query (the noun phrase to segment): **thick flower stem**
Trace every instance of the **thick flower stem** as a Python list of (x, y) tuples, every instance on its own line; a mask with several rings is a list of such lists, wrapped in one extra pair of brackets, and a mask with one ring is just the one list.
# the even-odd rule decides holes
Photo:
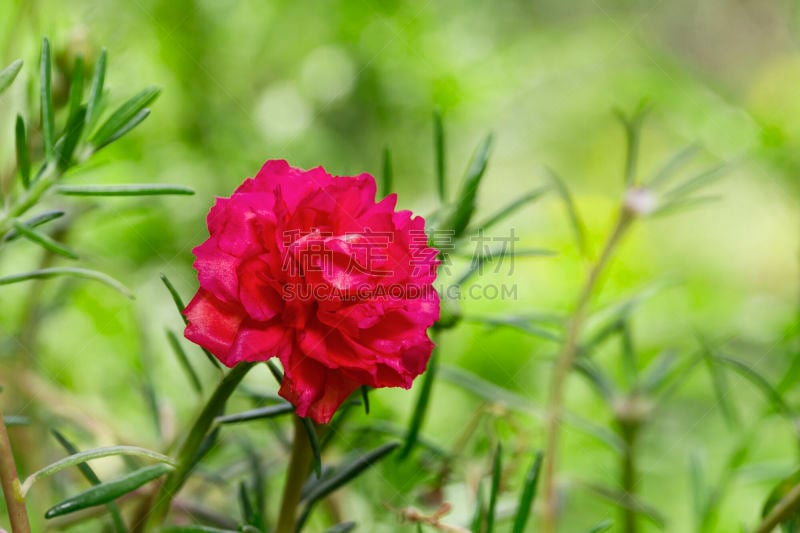
[(622, 457), (621, 472), (622, 489), (630, 505), (625, 505), (622, 510), (622, 521), (624, 533), (637, 533), (637, 514), (634, 505), (636, 481), (636, 442), (638, 434), (638, 427), (634, 425), (623, 430), (623, 434), (626, 447)]
[(24, 498), (20, 491), (20, 484), (5, 423), (0, 409), (0, 481), (8, 512), (12, 533), (30, 533), (30, 526)]
[(144, 515), (137, 520), (132, 529), (136, 531), (148, 531), (162, 523), (170, 508), (172, 500), (180, 489), (199, 459), (198, 456), (213, 424), (215, 418), (221, 414), (228, 399), (248, 372), (257, 363), (243, 362), (234, 367), (222, 380), (198, 416), (184, 441), (181, 445), (176, 457), (178, 465), (157, 490), (144, 511)]
[(275, 533), (295, 533), (298, 506), (302, 489), (310, 471), (312, 455), (312, 451), (307, 432), (301, 418), (294, 416), (294, 438), (291, 456), (286, 476), (277, 526)]
[(542, 525), (544, 533), (555, 533), (557, 525), (557, 503), (555, 483), (555, 476), (558, 460), (561, 415), (566, 378), (573, 367), (578, 349), (579, 337), (585, 320), (587, 309), (598, 280), (613, 254), (614, 250), (633, 220), (633, 215), (623, 208), (612, 232), (609, 236), (598, 259), (591, 269), (579, 296), (575, 309), (568, 323), (564, 344), (556, 362), (551, 380), (548, 416), (546, 428), (545, 461), (543, 481), (545, 502)]

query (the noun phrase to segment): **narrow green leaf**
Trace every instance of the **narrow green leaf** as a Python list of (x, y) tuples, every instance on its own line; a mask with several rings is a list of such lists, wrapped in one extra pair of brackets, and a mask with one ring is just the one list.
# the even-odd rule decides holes
[(392, 165), (391, 152), (389, 148), (385, 147), (383, 151), (383, 156), (382, 175), (380, 196), (385, 197), (393, 191), (393, 169)]
[(436, 378), (439, 355), (438, 347), (435, 347), (429, 360), (428, 367), (423, 377), (422, 386), (420, 390), (412, 417), (410, 421), (405, 443), (398, 455), (398, 460), (403, 460), (408, 457), (416, 444), (420, 431), (425, 419), (433, 385)]
[(95, 147), (95, 152), (106, 146), (114, 142), (128, 133), (146, 119), (150, 114), (150, 108), (145, 108), (138, 113), (118, 130), (104, 141), (96, 146)]
[(240, 531), (233, 529), (221, 529), (216, 527), (192, 525), (193, 526), (169, 526), (158, 530), (162, 533), (241, 533)]
[(255, 517), (255, 515), (245, 482), (240, 481), (239, 486), (238, 497), (243, 521), (245, 524), (252, 525)]
[(193, 388), (198, 394), (202, 394), (202, 384), (195, 370), (191, 364), (180, 342), (175, 333), (171, 330), (166, 331), (168, 341), (180, 365), (188, 377)]
[(623, 509), (627, 509), (631, 510), (647, 519), (657, 527), (663, 529), (665, 525), (665, 519), (661, 513), (652, 506), (644, 502), (638, 498), (628, 493), (598, 484), (592, 483), (582, 483), (583, 487), (594, 493), (613, 505)]
[(322, 469), (321, 454), (321, 450), (317, 435), (315, 426), (312, 420), (307, 417), (302, 417), (301, 420), (307, 434), (313, 455), (314, 462), (313, 463), (314, 469), (317, 479), (321, 478)]
[(100, 102), (103, 94), (103, 90), (107, 60), (107, 50), (103, 48), (97, 61), (94, 68), (94, 74), (87, 104), (86, 119), (86, 134), (90, 134), (93, 127), (97, 120), (100, 107)]
[(646, 394), (651, 394), (658, 390), (667, 380), (675, 364), (676, 358), (674, 351), (667, 350), (658, 355), (645, 369), (638, 385), (638, 390)]
[(16, 232), (23, 237), (37, 244), (51, 252), (71, 259), (79, 259), (78, 255), (68, 247), (58, 242), (46, 235), (26, 225), (18, 220), (14, 220), (13, 225)]
[(59, 194), (77, 196), (136, 196), (159, 195), (194, 195), (194, 190), (188, 187), (173, 185), (147, 184), (133, 184), (129, 185), (60, 185), (55, 188)]
[(759, 390), (778, 412), (790, 417), (794, 416), (794, 411), (786, 402), (778, 391), (770, 384), (768, 380), (764, 377), (755, 369), (743, 362), (723, 355), (717, 355), (717, 361), (724, 364), (752, 383)]
[[(110, 501), (108, 508), (111, 515), (115, 530), (119, 533), (125, 533), (127, 530), (125, 523), (121, 515), (120, 510), (116, 503)], [(69, 454), (73, 455), (79, 453), (77, 447), (68, 440), (65, 436), (55, 429), (51, 429), (51, 432), (58, 442)], [(100, 485), (101, 481), (90, 466), (85, 462), (77, 465), (77, 467), (84, 477), (93, 485)]]
[(501, 261), (496, 268), (502, 267), (502, 262), (507, 258), (510, 260), (520, 257), (551, 257), (556, 255), (555, 251), (544, 249), (533, 249), (517, 250), (512, 253), (503, 247), (500, 247), (478, 256), (471, 256), (472, 260), (469, 266), (459, 277), (454, 284), (458, 286), (463, 286), (476, 275), (480, 274), (486, 266), (486, 264), (497, 260)]
[(603, 373), (602, 369), (590, 359), (584, 357), (576, 359), (574, 368), (578, 373), (586, 378), (590, 384), (595, 388), (602, 398), (611, 403), (618, 394), (611, 379)]
[(96, 147), (101, 147), (109, 143), (112, 137), (120, 137), (119, 132), (128, 126), (130, 122), (146, 108), (151, 103), (157, 98), (160, 93), (160, 89), (156, 87), (150, 87), (145, 89), (125, 102), (100, 126), (98, 130), (91, 138), (91, 143)]
[(471, 523), (471, 533), (483, 533), (483, 526), (485, 522), (485, 510), (483, 492), (483, 484), (479, 482), (476, 495), (476, 501), (474, 507), (474, 512)]
[(499, 442), (494, 453), (491, 487), (489, 501), (486, 518), (486, 533), (493, 533), (495, 524), (497, 502), (499, 498), (500, 486), (502, 474), (502, 447)]
[(668, 191), (663, 195), (665, 199), (671, 202), (681, 199), (694, 192), (716, 181), (729, 172), (733, 165), (730, 163), (725, 163), (706, 170), (686, 180)]
[(105, 504), (114, 500), (173, 470), (172, 466), (165, 464), (156, 464), (140, 469), (120, 478), (99, 484), (70, 498), (66, 499), (52, 507), (45, 514), (45, 518), (49, 519), (78, 511), (87, 508)]
[[(183, 313), (186, 306), (183, 301), (177, 290), (168, 278), (161, 272), (160, 278), (169, 292), (178, 311), (185, 325), (188, 324), (188, 320)], [(201, 349), (208, 360), (216, 369), (222, 371), (222, 367), (215, 357), (205, 348), (201, 347)]]
[(30, 425), (30, 418), (23, 416), (7, 415), (2, 417), (3, 423), (7, 426), (25, 426)]
[(68, 123), (78, 113), (81, 108), (83, 96), (84, 78), (84, 65), (82, 56), (78, 55), (75, 60), (72, 72), (72, 77), (69, 92), (69, 102)]
[(284, 402), (276, 405), (273, 405), (257, 408), (243, 412), (220, 416), (214, 419), (214, 424), (232, 424), (275, 417), (290, 413), (294, 411), (293, 405), (288, 402)]
[(633, 336), (630, 317), (626, 317), (621, 321), (620, 336), (622, 369), (628, 384), (631, 388), (635, 386), (638, 380), (638, 362), (633, 340)]
[(703, 465), (698, 453), (694, 452), (690, 454), (689, 460), (690, 476), (691, 493), (695, 515), (698, 524), (702, 523), (707, 511), (709, 500), (708, 488), (706, 484)]
[(594, 526), (589, 529), (587, 533), (602, 533), (610, 530), (614, 523), (612, 520), (608, 519), (600, 522)]
[(130, 299), (134, 299), (133, 295), (129, 289), (113, 278), (100, 272), (76, 267), (52, 267), (23, 273), (0, 277), (0, 285), (10, 284), (37, 279), (44, 279), (62, 276), (68, 276), (75, 277), (97, 281), (111, 287)]
[(365, 414), (370, 414), (369, 393), (369, 388), (365, 385), (360, 387), (360, 390), (362, 398), (362, 402), (364, 406), (365, 410)]
[(492, 143), (492, 136), (488, 135), (477, 148), (468, 168), (463, 185), (455, 204), (455, 210), (443, 228), (453, 231), (453, 236), (456, 240), (463, 235), (473, 217), (476, 207), (476, 200), (479, 187), (487, 167)]
[(554, 321), (549, 317), (527, 316), (515, 316), (463, 316), (465, 322), (484, 324), (491, 327), (508, 327), (516, 329), (537, 337), (558, 343), (563, 342), (562, 336), (548, 329), (562, 323), (562, 318)]
[(515, 517), (512, 533), (524, 533), (525, 529), (533, 504), (535, 497), (542, 464), (543, 456), (542, 451), (536, 453), (534, 460), (527, 474), (523, 488)]
[(626, 156), (624, 176), (624, 181), (626, 188), (630, 188), (634, 186), (636, 181), (636, 173), (638, 156), (641, 137), (641, 128), (648, 109), (647, 103), (642, 102), (630, 117), (618, 110), (615, 113), (623, 126), (626, 136)]
[[(66, 212), (59, 210), (49, 210), (45, 212), (33, 217), (30, 219), (23, 222), (23, 224), (29, 228), (35, 228), (62, 217)], [(8, 242), (16, 239), (22, 236), (16, 230), (12, 230), (3, 237), (3, 242)]]
[(445, 140), (445, 136), (443, 120), (440, 112), (436, 111), (433, 116), (434, 120), (434, 146), (437, 184), (437, 191), (438, 197), (441, 203), (446, 203), (446, 163)]
[(54, 129), (54, 115), (52, 93), (52, 76), (50, 46), (49, 39), (43, 39), (40, 63), (40, 94), (42, 129), (42, 134), (46, 160), (51, 160), (54, 155), (55, 132)]
[(355, 530), (356, 526), (357, 526), (356, 522), (348, 521), (350, 522), (343, 522), (335, 525), (327, 529), (325, 533), (348, 533)]
[(84, 107), (79, 107), (75, 114), (70, 117), (62, 144), (57, 150), (58, 164), (59, 168), (62, 172), (67, 170), (72, 162), (72, 158), (81, 136), (84, 125), (85, 111)]
[(668, 181), (675, 173), (678, 169), (686, 163), (699, 151), (700, 147), (698, 144), (692, 144), (681, 150), (668, 159), (647, 185), (650, 188), (655, 188)]
[(28, 476), (21, 485), (20, 491), (23, 496), (27, 494), (31, 487), (37, 480), (54, 474), (64, 469), (92, 460), (106, 457), (127, 455), (128, 456), (141, 457), (157, 461), (170, 466), (176, 466), (176, 462), (168, 456), (143, 448), (134, 446), (112, 446), (106, 447), (95, 448), (77, 453), (64, 458), (49, 465)]
[(737, 412), (732, 402), (733, 397), (729, 388), (726, 376), (722, 371), (717, 362), (717, 355), (711, 346), (705, 340), (700, 339), (702, 346), (702, 354), (715, 392), (716, 400), (725, 421), (730, 428), (735, 428), (739, 425)]
[(18, 114), (16, 120), (15, 131), (16, 149), (17, 165), (21, 181), (25, 189), (29, 188), (30, 184), (30, 178), (31, 164), (28, 144), (26, 124), (22, 116)]
[(266, 364), (269, 370), (278, 383), (281, 384), (283, 380), (283, 373), (279, 367), (278, 367), (274, 361), (268, 360)]
[(561, 178), (550, 168), (545, 168), (546, 174), (549, 178), (562, 201), (567, 212), (568, 218), (575, 237), (579, 252), (582, 256), (586, 256), (588, 252), (585, 233), (586, 235), (585, 225), (579, 213), (568, 188)]
[(23, 65), (23, 61), (21, 59), (17, 59), (2, 70), (0, 70), (0, 94), (2, 94), (13, 82), (19, 73)]
[(505, 219), (528, 203), (532, 203), (540, 198), (552, 188), (548, 186), (543, 186), (528, 193), (505, 206), (485, 220), (476, 224), (474, 231), (468, 231), (468, 233), (475, 233), (479, 229), (485, 231)]
[(650, 218), (668, 216), (711, 203), (721, 200), (721, 196), (715, 196), (705, 195), (679, 199), (680, 200), (669, 201), (662, 204), (653, 211), (649, 216)]
[(312, 486), (303, 500), (306, 505), (298, 521), (298, 531), (307, 519), (315, 503), (319, 501), (351, 481), (399, 447), (399, 443), (388, 443), (370, 451), (348, 463), (336, 468), (333, 474), (318, 481)]

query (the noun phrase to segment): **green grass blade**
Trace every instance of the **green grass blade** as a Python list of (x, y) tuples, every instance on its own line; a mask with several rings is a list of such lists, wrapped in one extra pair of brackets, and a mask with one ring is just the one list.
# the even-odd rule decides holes
[(393, 170), (391, 152), (389, 148), (385, 146), (383, 153), (383, 158), (381, 182), (381, 187), (380, 196), (384, 197), (391, 193), (393, 189)]
[(17, 59), (2, 70), (0, 70), (0, 95), (11, 85), (19, 73), (23, 65), (23, 61), (21, 59)]
[(215, 424), (233, 424), (257, 420), (272, 418), (286, 414), (292, 413), (294, 409), (293, 405), (287, 402), (277, 404), (258, 408), (242, 412), (230, 414), (217, 417), (214, 421)]
[(91, 138), (91, 144), (97, 148), (107, 145), (112, 138), (119, 138), (121, 130), (125, 128), (149, 105), (159, 96), (161, 89), (156, 87), (148, 87), (125, 102), (99, 127), (97, 131)]
[(30, 179), (31, 165), (27, 134), (27, 128), (24, 120), (21, 115), (17, 115), (15, 127), (15, 143), (17, 163), (18, 170), (23, 187), (26, 189), (30, 187)]
[(113, 134), (101, 143), (95, 146), (95, 152), (106, 146), (114, 142), (125, 135), (132, 130), (147, 118), (150, 114), (150, 108), (145, 108), (138, 113)]
[(188, 187), (172, 185), (148, 184), (130, 184), (128, 185), (61, 185), (56, 187), (56, 192), (63, 195), (76, 196), (139, 196), (162, 195), (194, 195), (194, 190)]
[(313, 456), (313, 466), (317, 479), (321, 478), (322, 469), (321, 450), (315, 426), (312, 420), (307, 417), (302, 417), (301, 420), (308, 437)]
[(483, 533), (483, 526), (485, 522), (485, 511), (483, 491), (483, 484), (478, 483), (474, 513), (471, 522), (471, 527), (470, 529), (472, 533)]
[(318, 481), (312, 486), (304, 499), (306, 506), (298, 521), (298, 531), (307, 519), (315, 503), (319, 501), (351, 481), (357, 477), (391, 453), (398, 447), (400, 443), (388, 443), (370, 451), (350, 462), (336, 468), (333, 474)]
[[(61, 210), (49, 210), (23, 222), (23, 224), (29, 228), (34, 228), (40, 226), (64, 216), (65, 212)], [(3, 237), (3, 242), (9, 242), (22, 236), (15, 230), (12, 230)]]
[(759, 390), (778, 412), (790, 417), (794, 417), (794, 411), (784, 399), (782, 395), (771, 385), (769, 381), (756, 370), (745, 363), (736, 359), (722, 355), (718, 355), (716, 360), (727, 366), (744, 378), (749, 381)]
[(97, 281), (106, 285), (116, 290), (128, 298), (133, 299), (134, 297), (130, 290), (112, 277), (97, 271), (75, 267), (51, 267), (3, 277), (0, 277), (0, 285), (5, 285), (37, 279), (45, 279), (62, 276), (68, 276), (75, 277)]
[(86, 134), (90, 134), (93, 127), (97, 120), (102, 96), (106, 70), (107, 60), (107, 51), (104, 47), (101, 52), (99, 57), (95, 65), (93, 77), (87, 104), (86, 121)]
[(512, 533), (524, 533), (527, 522), (531, 512), (536, 494), (543, 458), (543, 454), (541, 451), (536, 453), (533, 463), (528, 471), (522, 491), (520, 495), (520, 499), (514, 521)]
[(403, 460), (408, 457), (415, 446), (425, 419), (433, 385), (436, 378), (439, 357), (438, 352), (438, 347), (435, 347), (429, 361), (428, 368), (423, 377), (422, 385), (409, 426), (404, 445), (398, 455), (398, 460)]
[(184, 315), (183, 312), (186, 306), (183, 300), (177, 290), (172, 283), (165, 274), (161, 273), (160, 278), (165, 286), (169, 292), (176, 307), (181, 317), (184, 322), (184, 324), (188, 324), (188, 321)]
[(82, 510), (87, 508), (105, 504), (137, 489), (145, 484), (158, 478), (173, 470), (172, 466), (165, 464), (157, 464), (142, 468), (115, 480), (104, 482), (63, 501), (50, 508), (45, 514), (45, 518), (49, 519)]
[(433, 116), (434, 122), (434, 147), (437, 185), (437, 191), (438, 197), (441, 203), (446, 203), (447, 194), (446, 187), (446, 162), (445, 135), (443, 121), (440, 111), (436, 111)]
[(530, 192), (505, 206), (485, 220), (475, 225), (475, 227), (482, 230), (487, 230), (508, 217), (527, 204), (535, 201), (542, 197), (547, 192), (552, 188), (544, 186)]
[[(115, 502), (109, 502), (108, 508), (111, 515), (116, 533), (125, 533), (127, 530), (119, 508)], [(76, 466), (86, 479), (93, 485), (99, 485), (101, 481), (90, 466), (84, 462)], [(80, 452), (65, 436), (53, 428), (51, 432), (62, 447), (70, 454), (75, 454)]]
[(566, 210), (571, 227), (574, 234), (578, 249), (582, 256), (588, 255), (588, 249), (586, 241), (586, 232), (585, 225), (579, 213), (571, 193), (562, 179), (551, 168), (545, 168), (546, 174), (555, 188)]
[(455, 204), (455, 209), (448, 222), (442, 228), (453, 231), (453, 237), (457, 239), (463, 235), (473, 217), (476, 207), (476, 200), (479, 187), (487, 169), (492, 143), (492, 135), (488, 135), (476, 149), (465, 176), (464, 183)]
[(95, 448), (76, 453), (50, 464), (27, 477), (20, 487), (20, 492), (23, 496), (27, 494), (33, 484), (40, 479), (49, 476), (67, 468), (96, 459), (114, 456), (123, 456), (123, 455), (146, 458), (171, 466), (176, 466), (176, 462), (171, 458), (162, 454), (143, 448), (135, 446), (111, 446), (105, 447)]
[(589, 529), (587, 533), (602, 533), (610, 530), (614, 523), (612, 520), (608, 519), (600, 522)]
[(40, 95), (42, 126), (42, 135), (46, 160), (51, 160), (54, 155), (55, 134), (54, 129), (54, 115), (52, 93), (52, 72), (50, 46), (49, 39), (43, 39), (41, 56), (40, 61)]
[(179, 340), (175, 333), (171, 330), (166, 331), (168, 341), (180, 365), (186, 374), (193, 388), (198, 394), (202, 394), (203, 390), (202, 384), (199, 377), (190, 362), (186, 353), (181, 345)]
[(72, 162), (72, 158), (81, 136), (84, 125), (85, 111), (84, 107), (79, 107), (75, 114), (70, 117), (62, 144), (57, 150), (58, 163), (59, 169), (63, 172), (67, 170)]
[(68, 247), (56, 241), (50, 237), (26, 225), (18, 220), (13, 220), (13, 226), (16, 232), (23, 237), (39, 245), (43, 248), (58, 255), (71, 259), (79, 259), (78, 255)]
[(666, 161), (660, 169), (654, 176), (647, 185), (650, 188), (655, 188), (667, 182), (675, 173), (678, 169), (686, 163), (699, 152), (700, 148), (699, 144), (692, 144), (676, 153)]
[(69, 108), (68, 117), (74, 117), (81, 108), (83, 96), (84, 80), (84, 68), (83, 57), (79, 55), (75, 58), (75, 63), (73, 67), (71, 82), (69, 92)]
[(494, 454), (489, 503), (487, 510), (486, 521), (486, 533), (493, 533), (495, 524), (497, 503), (499, 496), (502, 473), (502, 447), (499, 442)]

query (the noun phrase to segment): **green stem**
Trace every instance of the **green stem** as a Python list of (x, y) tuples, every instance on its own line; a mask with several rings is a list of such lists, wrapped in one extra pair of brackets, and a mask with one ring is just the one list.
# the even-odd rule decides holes
[(312, 451), (307, 432), (300, 417), (294, 416), (294, 439), (289, 466), (287, 471), (277, 526), (275, 533), (295, 533), (297, 518), (297, 510), (303, 486), (309, 474), (311, 465)]
[(787, 520), (795, 514), (800, 506), (800, 485), (796, 485), (776, 504), (762, 522), (757, 528), (754, 533), (771, 533), (778, 525)]
[(0, 409), (0, 481), (8, 512), (12, 533), (30, 533), (30, 526), (24, 498), (20, 490), (20, 484), (4, 419)]
[(553, 371), (550, 389), (549, 412), (546, 429), (545, 464), (543, 480), (545, 501), (542, 524), (544, 533), (555, 533), (557, 525), (557, 506), (555, 486), (555, 474), (557, 465), (560, 430), (561, 413), (563, 408), (563, 397), (566, 378), (573, 367), (577, 351), (579, 338), (587, 312), (587, 308), (598, 280), (613, 254), (615, 248), (634, 219), (630, 212), (623, 209), (612, 232), (609, 236), (598, 259), (591, 269), (578, 299), (575, 310), (569, 321), (564, 343)]
[[(626, 443), (626, 448), (623, 454), (621, 474), (622, 480), (622, 488), (628, 501), (635, 502), (636, 472), (636, 464), (635, 449), (638, 432), (638, 426), (635, 424), (623, 427), (623, 436)], [(623, 531), (626, 533), (637, 533), (637, 513), (634, 505), (625, 505), (622, 510), (622, 515)]]
[(14, 219), (24, 214), (32, 207), (38, 203), (41, 198), (58, 180), (60, 173), (56, 164), (52, 162), (49, 162), (39, 177), (24, 194), (17, 199), (7, 212), (0, 214), (0, 236), (4, 235), (12, 228)]
[(146, 515), (139, 518), (134, 529), (141, 528), (148, 531), (163, 522), (170, 508), (172, 500), (184, 483), (197, 462), (199, 451), (213, 424), (214, 419), (222, 412), (228, 399), (248, 372), (257, 363), (249, 362), (243, 362), (234, 367), (222, 380), (198, 416), (177, 454), (177, 467), (165, 480), (150, 502), (150, 508), (145, 511)]

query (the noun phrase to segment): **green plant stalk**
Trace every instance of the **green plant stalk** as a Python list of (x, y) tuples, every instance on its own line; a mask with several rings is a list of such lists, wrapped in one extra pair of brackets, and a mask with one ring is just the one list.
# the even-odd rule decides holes
[(8, 512), (12, 533), (30, 533), (30, 526), (24, 497), (20, 490), (20, 484), (5, 423), (3, 419), (2, 411), (0, 411), (0, 481)]
[(0, 214), (0, 236), (4, 235), (13, 228), (13, 219), (22, 215), (39, 202), (41, 198), (58, 180), (60, 173), (55, 162), (49, 162), (39, 178), (34, 181), (29, 189), (15, 201), (13, 205), (5, 212)]
[(165, 480), (160, 486), (144, 511), (145, 515), (140, 517), (137, 521), (134, 530), (149, 531), (163, 522), (171, 506), (172, 500), (185, 482), (196, 463), (197, 455), (216, 418), (223, 409), (228, 399), (248, 372), (257, 363), (249, 362), (243, 362), (234, 367), (222, 380), (205, 405), (195, 421), (177, 453), (177, 467)]
[(796, 485), (776, 504), (764, 519), (760, 525), (755, 529), (754, 533), (771, 533), (778, 525), (792, 517), (800, 507), (800, 485)]
[(275, 533), (295, 533), (297, 517), (297, 510), (303, 486), (309, 474), (311, 466), (312, 452), (311, 446), (306, 429), (301, 418), (295, 415), (294, 420), (294, 438), (290, 461), (286, 475), (286, 479), (283, 491), (279, 515)]
[(598, 259), (591, 269), (579, 296), (575, 309), (569, 321), (564, 343), (554, 368), (550, 387), (549, 414), (546, 425), (545, 464), (543, 480), (545, 503), (542, 522), (543, 533), (555, 533), (557, 525), (557, 506), (555, 486), (555, 476), (558, 459), (561, 415), (566, 378), (573, 367), (578, 350), (578, 341), (586, 316), (589, 303), (600, 276), (609, 262), (615, 249), (634, 219), (633, 214), (623, 208), (620, 212), (617, 222), (608, 238)]
[[(631, 501), (635, 501), (636, 477), (636, 443), (639, 431), (638, 424), (635, 423), (628, 426), (623, 427), (623, 437), (626, 444), (626, 448), (622, 456), (621, 480), (622, 489), (627, 498)], [(622, 506), (622, 521), (624, 533), (637, 533), (637, 512), (633, 506)]]

